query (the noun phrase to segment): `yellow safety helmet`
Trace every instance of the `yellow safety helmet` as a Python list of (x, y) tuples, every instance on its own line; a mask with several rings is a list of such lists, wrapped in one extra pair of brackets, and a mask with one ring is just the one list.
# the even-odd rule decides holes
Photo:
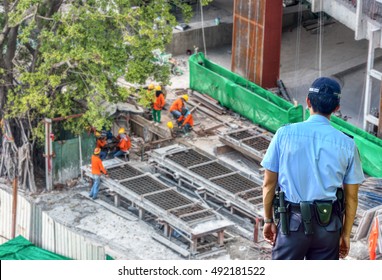
[(185, 100), (187, 103), (189, 98), (187, 94), (184, 95), (183, 94), (181, 98)]
[(125, 129), (124, 128), (121, 128), (118, 130), (118, 134), (124, 134), (125, 133)]
[(169, 129), (173, 129), (173, 124), (170, 120), (167, 124), (167, 126)]
[(101, 137), (101, 133), (97, 131), (96, 130), (95, 135), (97, 138)]
[(160, 85), (156, 85), (158, 86), (155, 86), (155, 90), (157, 91), (161, 91), (162, 89)]
[(149, 91), (150, 90), (154, 89), (154, 84), (149, 84), (148, 87)]
[(94, 154), (97, 155), (101, 152), (101, 149), (99, 148), (95, 148), (94, 150)]

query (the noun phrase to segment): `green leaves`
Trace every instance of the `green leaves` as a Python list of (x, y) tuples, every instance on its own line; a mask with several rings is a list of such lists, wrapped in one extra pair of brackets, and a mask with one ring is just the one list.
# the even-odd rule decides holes
[[(69, 1), (47, 0), (19, 0), (14, 9), (8, 15), (1, 15), (0, 21), (2, 25), (18, 26), (17, 43), (17, 50), (11, 61), (15, 66), (11, 69), (0, 68), (0, 80), (4, 80), (5, 75), (11, 75), (15, 83), (7, 88), (7, 106), (1, 110), (13, 117), (22, 117), (28, 114), (35, 118), (68, 116), (73, 114), (84, 113), (80, 119), (65, 122), (65, 126), (74, 132), (79, 132), (90, 125), (99, 128), (111, 124), (102, 105), (106, 101), (113, 103), (125, 102), (130, 93), (128, 89), (118, 86), (117, 80), (122, 77), (128, 82), (138, 84), (145, 84), (147, 80), (153, 80), (163, 85), (169, 84), (170, 74), (169, 65), (165, 63), (159, 64), (155, 58), (155, 51), (163, 52), (167, 44), (171, 41), (173, 28), (177, 23), (170, 9), (175, 5), (183, 10), (186, 19), (191, 17), (191, 7), (179, 0), (134, 1), (130, 0), (75, 0)], [(141, 92), (141, 105), (148, 107), (150, 102), (145, 92)], [(5, 44), (0, 47), (6, 56), (8, 50)], [(34, 132), (36, 136), (41, 136), (37, 127)], [(207, 0), (203, 4), (211, 1)]]

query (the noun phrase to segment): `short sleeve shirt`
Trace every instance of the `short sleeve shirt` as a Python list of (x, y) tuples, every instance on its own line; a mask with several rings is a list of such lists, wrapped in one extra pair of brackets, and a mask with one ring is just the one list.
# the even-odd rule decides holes
[(319, 115), (311, 115), (307, 121), (299, 123), (287, 125), (282, 127), (278, 130), (273, 138), (263, 159), (261, 165), (268, 170), (278, 173), (278, 183), (280, 187), (285, 193), (286, 200), (295, 203), (302, 201), (325, 200), (336, 200), (336, 190), (344, 184), (359, 184), (363, 182), (364, 178), (359, 153), (353, 139), (331, 126), (329, 121), (326, 117)]

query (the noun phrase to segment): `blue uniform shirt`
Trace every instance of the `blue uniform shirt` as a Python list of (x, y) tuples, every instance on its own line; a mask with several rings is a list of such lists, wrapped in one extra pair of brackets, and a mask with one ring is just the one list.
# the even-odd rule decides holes
[(343, 183), (350, 184), (359, 184), (363, 182), (364, 178), (358, 151), (353, 139), (331, 126), (329, 121), (326, 117), (319, 115), (311, 115), (307, 121), (288, 125), (279, 128), (272, 140), (261, 164), (266, 169), (278, 173), (278, 183), (280, 187), (285, 193), (286, 200), (295, 203), (302, 201), (325, 200), (336, 200), (336, 189), (342, 186)]

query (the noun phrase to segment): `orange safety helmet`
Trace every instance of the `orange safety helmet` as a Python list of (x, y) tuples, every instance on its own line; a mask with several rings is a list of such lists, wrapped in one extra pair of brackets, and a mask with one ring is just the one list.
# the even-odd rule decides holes
[(101, 150), (100, 148), (95, 148), (94, 151), (95, 156), (96, 155), (100, 154)]
[(154, 88), (154, 84), (149, 84), (148, 87), (149, 90), (153, 90)]
[(161, 91), (162, 89), (160, 85), (156, 85), (158, 86), (155, 86), (155, 90), (157, 91)]

